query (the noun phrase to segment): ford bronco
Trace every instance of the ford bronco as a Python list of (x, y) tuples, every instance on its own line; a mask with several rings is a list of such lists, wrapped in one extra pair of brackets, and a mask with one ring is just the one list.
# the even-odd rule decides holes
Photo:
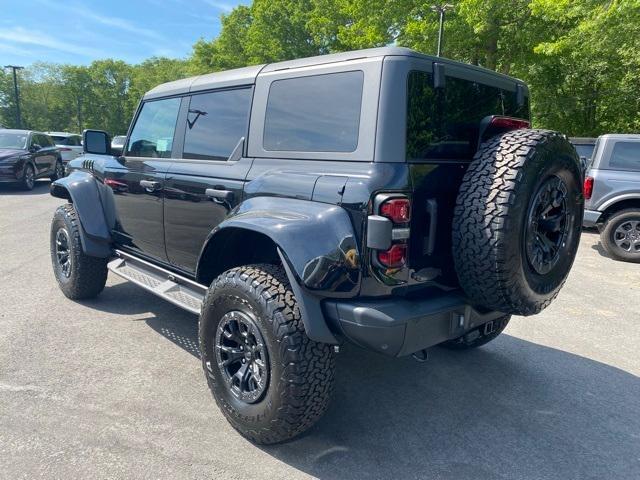
[(108, 270), (199, 316), (199, 345), (205, 377), (219, 407), (231, 424), (249, 439), (264, 444), (288, 440), (314, 424), (327, 408), (334, 378), (335, 353), (344, 341), (387, 355), (423, 357), (427, 348), (438, 345), (454, 349), (472, 349), (495, 339), (512, 316), (540, 313), (557, 295), (570, 271), (579, 240), (583, 214), (582, 177), (578, 156), (566, 137), (556, 132), (529, 128), (529, 91), (523, 82), (485, 69), (425, 55), (403, 48), (379, 48), (255, 66), (161, 84), (144, 95), (131, 125), (123, 151), (112, 154), (109, 136), (101, 131), (84, 131), (84, 154), (69, 164), (69, 176), (52, 183), (51, 194), (69, 201), (55, 212), (50, 235), (53, 269), (62, 292), (71, 299), (93, 298), (104, 289)]

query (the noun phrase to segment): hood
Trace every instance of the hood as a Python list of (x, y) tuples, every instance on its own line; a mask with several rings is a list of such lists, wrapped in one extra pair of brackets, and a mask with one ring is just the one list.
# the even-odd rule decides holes
[(27, 153), (26, 150), (18, 149), (0, 149), (0, 161), (1, 161)]

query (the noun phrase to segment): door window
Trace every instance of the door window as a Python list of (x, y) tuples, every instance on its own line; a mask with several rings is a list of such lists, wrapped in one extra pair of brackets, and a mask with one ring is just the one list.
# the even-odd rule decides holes
[(616, 169), (634, 171), (640, 171), (640, 142), (631, 142), (619, 141), (614, 146), (609, 164), (609, 169)]
[(346, 72), (293, 78), (274, 81), (271, 85), (266, 109), (263, 144), (265, 150), (272, 151), (327, 152), (353, 152), (357, 149), (364, 76), (362, 71)]
[(170, 158), (172, 149), (177, 117), (180, 106), (180, 98), (172, 98), (154, 101), (144, 103), (132, 131), (127, 150), (126, 155), (137, 157)]
[(191, 159), (214, 160), (227, 160), (241, 138), (246, 136), (251, 102), (251, 89), (244, 88), (240, 89), (222, 91), (193, 95), (190, 100), (189, 111), (185, 130), (184, 149), (183, 157)]

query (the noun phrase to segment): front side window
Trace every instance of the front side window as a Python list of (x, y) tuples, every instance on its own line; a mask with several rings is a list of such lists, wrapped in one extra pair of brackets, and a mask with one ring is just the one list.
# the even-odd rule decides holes
[(266, 109), (263, 144), (265, 150), (272, 151), (327, 152), (353, 152), (357, 149), (364, 76), (362, 71), (347, 72), (301, 77), (274, 81), (271, 85)]
[(615, 144), (612, 153), (609, 163), (609, 169), (616, 169), (634, 171), (640, 171), (640, 142), (630, 142), (620, 141)]
[(179, 97), (143, 103), (142, 109), (133, 128), (126, 155), (137, 157), (170, 158), (173, 144), (173, 140), (180, 103)]
[(433, 76), (428, 72), (411, 71), (408, 78), (407, 123), (407, 160), (450, 159), (471, 159), (476, 151), (481, 119), (491, 115), (497, 115), (524, 118), (528, 118), (528, 98), (525, 97), (525, 105), (518, 107), (515, 92), (501, 89), (496, 87), (454, 77), (447, 76), (444, 88), (434, 89), (433, 84)]
[(245, 136), (247, 131), (251, 101), (251, 89), (246, 88), (193, 95), (190, 100), (189, 111), (185, 130), (184, 149), (183, 157), (191, 159), (214, 160), (227, 160), (241, 138)]

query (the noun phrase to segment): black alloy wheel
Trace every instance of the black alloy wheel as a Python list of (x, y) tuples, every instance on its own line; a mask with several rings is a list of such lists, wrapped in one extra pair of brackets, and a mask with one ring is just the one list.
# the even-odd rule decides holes
[(58, 265), (62, 274), (67, 278), (71, 277), (72, 265), (72, 258), (70, 250), (70, 240), (68, 232), (65, 228), (61, 228), (56, 232), (55, 243), (55, 254)]
[(25, 167), (23, 177), (23, 187), (27, 190), (32, 190), (35, 185), (35, 172), (31, 164), (27, 164)]
[(527, 231), (524, 237), (528, 263), (535, 272), (541, 275), (549, 273), (559, 261), (562, 248), (565, 244), (571, 223), (569, 208), (567, 208), (567, 187), (562, 179), (556, 176), (551, 176), (540, 185), (534, 196), (529, 210)]
[(239, 400), (249, 404), (259, 401), (267, 388), (269, 380), (269, 361), (264, 339), (249, 313), (237, 310), (228, 312), (224, 315), (215, 334), (214, 342), (218, 367), (232, 394)]

